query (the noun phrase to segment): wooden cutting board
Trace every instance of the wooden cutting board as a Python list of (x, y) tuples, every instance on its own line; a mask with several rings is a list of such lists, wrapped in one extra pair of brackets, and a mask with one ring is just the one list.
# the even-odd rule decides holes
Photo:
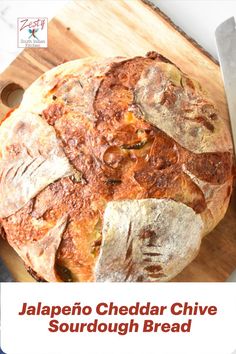
[[(18, 85), (25, 89), (39, 76), (47, 70), (66, 61), (92, 55), (106, 56), (125, 55), (130, 56), (143, 55), (148, 51), (156, 50), (171, 60), (183, 71), (199, 81), (215, 102), (224, 119), (228, 120), (227, 109), (222, 82), (218, 64), (202, 48), (179, 29), (163, 14), (156, 8), (145, 0), (80, 0), (71, 2), (49, 23), (48, 44), (48, 49), (26, 49), (9, 66), (0, 76), (0, 87), (1, 97), (6, 104), (8, 93)], [(176, 277), (174, 281), (224, 281), (236, 267), (236, 194), (234, 194), (226, 216), (216, 229), (203, 240), (199, 255), (181, 274)], [(32, 281), (31, 277), (27, 274), (22, 263), (14, 252), (5, 241), (1, 241), (0, 248), (0, 255), (17, 281)], [(0, 118), (10, 109), (0, 102)]]

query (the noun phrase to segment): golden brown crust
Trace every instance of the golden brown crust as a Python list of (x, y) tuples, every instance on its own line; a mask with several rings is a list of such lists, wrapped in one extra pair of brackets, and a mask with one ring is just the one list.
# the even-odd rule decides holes
[[(223, 123), (213, 105), (195, 84), (166, 59), (155, 53), (150, 53), (147, 57), (102, 59), (90, 58), (64, 64), (43, 75), (27, 91), (17, 115), (26, 110), (39, 115), (52, 127), (73, 171), (77, 170), (79, 174), (61, 178), (39, 190), (35, 197), (18, 211), (2, 220), (9, 242), (14, 248), (21, 250), (33, 241), (40, 241), (57, 224), (58, 220), (66, 215), (68, 222), (63, 233), (61, 242), (56, 254), (57, 269), (67, 269), (73, 281), (94, 281), (94, 268), (101, 249), (103, 216), (108, 202), (152, 198), (173, 200), (186, 205), (202, 216), (206, 230), (211, 229), (223, 216), (231, 194), (220, 186), (226, 185), (230, 188), (232, 181), (232, 156), (229, 135), (222, 131)], [(189, 114), (192, 103), (196, 106), (194, 113), (187, 121), (182, 119), (180, 110), (176, 109), (177, 99), (179, 105), (184, 103)], [(222, 133), (225, 149), (219, 151), (212, 144), (220, 139)], [(206, 190), (199, 181), (208, 185), (207, 190), (215, 186), (210, 197), (206, 197)], [(176, 125), (183, 128), (182, 135), (176, 134), (173, 129)], [(219, 203), (224, 206), (214, 214), (213, 205)], [(157, 107), (158, 100), (158, 111), (166, 117), (166, 121), (160, 123)], [(147, 82), (153, 70), (156, 81)], [(208, 111), (204, 117), (199, 115), (199, 109)], [(193, 141), (195, 135), (196, 141), (189, 150), (189, 141)], [(176, 119), (174, 125), (168, 121), (171, 112), (171, 120)], [(179, 83), (181, 79), (183, 83), (180, 89)], [(160, 93), (162, 86), (166, 89)], [(203, 144), (199, 143), (203, 136)], [(158, 99), (156, 95), (159, 89)]]

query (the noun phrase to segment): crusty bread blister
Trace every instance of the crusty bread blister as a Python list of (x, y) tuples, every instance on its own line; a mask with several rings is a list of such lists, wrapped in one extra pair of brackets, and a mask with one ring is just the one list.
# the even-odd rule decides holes
[(216, 226), (226, 212), (232, 189), (232, 144), (228, 127), (214, 105), (200, 85), (183, 73), (172, 63), (160, 55), (152, 52), (145, 57), (125, 58), (86, 58), (65, 63), (45, 73), (26, 90), (22, 103), (0, 126), (1, 169), (0, 192), (0, 216), (8, 241), (38, 278), (48, 281), (166, 281), (171, 279), (185, 268), (198, 253), (202, 237)]

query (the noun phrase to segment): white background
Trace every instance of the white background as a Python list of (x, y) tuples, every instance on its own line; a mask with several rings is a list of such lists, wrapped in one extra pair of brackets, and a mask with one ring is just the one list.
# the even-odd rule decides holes
[(232, 16), (236, 17), (236, 0), (195, 0), (152, 0), (164, 12), (181, 28), (191, 37), (193, 38), (212, 55), (217, 59), (217, 54), (214, 34), (217, 26), (228, 18)]
[[(1, 344), (3, 351), (9, 354), (123, 354), (232, 354), (236, 347), (236, 283), (159, 283), (155, 284), (147, 283), (83, 283), (51, 284), (43, 283), (39, 284), (21, 283), (2, 283), (1, 288)], [(48, 328), (49, 316), (18, 316), (18, 312), (22, 309), (23, 301), (31, 305), (35, 305), (40, 301), (45, 305), (72, 305), (76, 302), (95, 307), (97, 303), (112, 301), (118, 305), (132, 305), (139, 301), (144, 305), (148, 300), (154, 305), (170, 305), (176, 302), (188, 302), (193, 305), (196, 301), (203, 305), (214, 305), (218, 307), (218, 315), (212, 316), (193, 316), (192, 333), (130, 333), (124, 336), (113, 333), (49, 333)], [(168, 314), (164, 316), (147, 316), (146, 319), (151, 319), (157, 322), (184, 322), (192, 316), (172, 316)], [(59, 320), (65, 322), (80, 322), (90, 321), (97, 317), (93, 315), (84, 317), (76, 316), (61, 316)], [(100, 321), (123, 322), (129, 318), (125, 316), (101, 316)], [(136, 321), (144, 322), (142, 317), (133, 316)]]

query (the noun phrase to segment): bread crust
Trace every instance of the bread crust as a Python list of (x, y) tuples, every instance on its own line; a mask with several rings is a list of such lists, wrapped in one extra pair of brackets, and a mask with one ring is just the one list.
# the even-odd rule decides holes
[[(70, 274), (69, 281), (83, 281), (106, 280), (105, 276), (107, 259), (105, 250), (109, 245), (103, 230), (112, 220), (111, 205), (117, 207), (126, 200), (126, 211), (135, 223), (135, 217), (132, 213), (132, 206), (155, 200), (161, 210), (166, 203), (173, 203), (179, 210), (178, 219), (183, 220), (189, 214), (195, 230), (189, 237), (196, 241), (193, 248), (184, 247), (183, 243), (176, 243), (172, 258), (165, 257), (166, 249), (163, 243), (157, 253), (165, 253), (161, 265), (164, 276), (157, 280), (170, 279), (193, 259), (200, 246), (200, 239), (222, 219), (227, 208), (232, 188), (232, 144), (228, 128), (211, 101), (200, 87), (165, 58), (156, 53), (150, 53), (146, 57), (124, 58), (87, 58), (65, 63), (44, 74), (27, 89), (20, 107), (0, 126), (0, 148), (5, 157), (4, 167), (10, 161), (9, 152), (13, 145), (22, 153), (19, 133), (12, 134), (11, 124), (17, 120), (22, 124), (28, 115), (38, 128), (42, 120), (52, 132), (57, 141), (56, 145), (65, 159), (67, 168), (56, 178), (42, 182), (42, 177), (35, 167), (34, 174), (37, 182), (33, 192), (25, 195), (24, 202), (12, 209), (0, 202), (1, 217), (8, 241), (39, 277), (49, 281), (67, 280), (58, 272), (59, 268)], [(57, 247), (45, 246), (44, 242), (59, 220), (68, 220), (61, 234)], [(44, 245), (46, 257), (36, 262), (34, 245)], [(29, 178), (24, 172), (18, 178), (17, 185), (32, 185)], [(10, 196), (14, 191), (14, 174), (5, 184)], [(6, 130), (11, 132), (11, 137), (5, 146), (1, 138)], [(170, 217), (164, 215), (160, 225), (155, 221), (152, 226), (156, 228), (163, 226), (164, 220), (170, 222)], [(29, 143), (37, 149), (42, 145), (34, 136)], [(181, 263), (178, 256), (181, 247), (185, 261)], [(48, 164), (47, 173), (53, 175), (53, 164)], [(121, 280), (138, 281), (136, 276), (124, 278)], [(108, 280), (119, 280), (113, 273)], [(22, 198), (22, 187), (17, 194)], [(143, 277), (144, 281), (150, 281), (149, 277)], [(120, 238), (125, 235), (119, 230)], [(4, 184), (0, 183), (2, 194)], [(26, 126), (26, 132), (30, 137), (29, 130)], [(153, 221), (147, 220), (148, 227)], [(118, 242), (114, 231), (114, 239)]]
[(97, 281), (137, 281), (142, 282), (147, 281), (151, 282), (156, 281), (167, 281), (184, 269), (195, 257), (198, 252), (200, 246), (203, 227), (203, 223), (200, 215), (195, 213), (193, 209), (181, 203), (166, 199), (150, 199), (118, 201), (114, 202), (109, 202), (105, 210), (103, 228), (103, 240), (100, 254), (96, 266), (95, 272)]

